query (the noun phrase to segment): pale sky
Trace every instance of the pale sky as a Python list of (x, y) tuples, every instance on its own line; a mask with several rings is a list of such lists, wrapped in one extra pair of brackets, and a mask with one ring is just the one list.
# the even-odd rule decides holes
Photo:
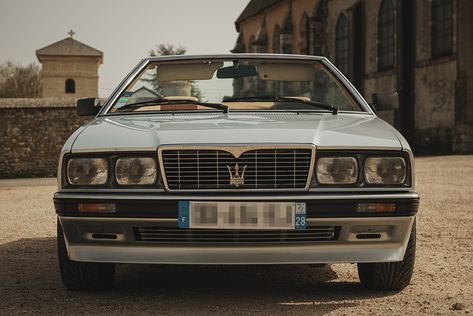
[(141, 58), (148, 56), (149, 50), (160, 44), (170, 44), (186, 46), (188, 54), (215, 53), (228, 53), (233, 47), (237, 37), (234, 22), (247, 4), (249, 0), (138, 0), (132, 1), (112, 0), (0, 0), (0, 64), (9, 61), (24, 64), (32, 62), (39, 63), (35, 54), (36, 50), (68, 36), (67, 32), (72, 28), (76, 33), (74, 38), (104, 52), (104, 62), (99, 69), (99, 93), (101, 97), (106, 97)]

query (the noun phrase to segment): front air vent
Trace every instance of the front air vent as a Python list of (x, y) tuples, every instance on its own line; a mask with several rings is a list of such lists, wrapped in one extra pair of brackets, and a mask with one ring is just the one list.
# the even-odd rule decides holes
[(310, 226), (303, 230), (229, 230), (207, 229), (186, 229), (162, 227), (135, 227), (134, 230), (136, 240), (142, 242), (149, 242), (165, 244), (174, 243), (185, 244), (206, 243), (210, 243), (214, 244), (229, 243), (233, 244), (238, 243), (305, 243), (333, 241), (338, 239), (340, 228), (339, 226)]
[(257, 149), (245, 151), (236, 159), (231, 152), (217, 148), (215, 149), (163, 149), (161, 155), (166, 183), (169, 190), (278, 190), (282, 189), (291, 190), (302, 190), (307, 189), (313, 162), (313, 148), (291, 148)]

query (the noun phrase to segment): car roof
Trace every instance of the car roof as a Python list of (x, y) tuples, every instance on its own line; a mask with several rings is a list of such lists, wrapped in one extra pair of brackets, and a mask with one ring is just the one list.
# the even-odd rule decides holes
[(192, 55), (178, 55), (156, 56), (144, 58), (144, 60), (147, 60), (151, 62), (162, 61), (187, 60), (214, 59), (262, 59), (285, 60), (297, 60), (318, 61), (325, 60), (327, 57), (317, 56), (302, 55), (292, 54), (271, 54), (241, 53), (236, 54), (214, 54)]

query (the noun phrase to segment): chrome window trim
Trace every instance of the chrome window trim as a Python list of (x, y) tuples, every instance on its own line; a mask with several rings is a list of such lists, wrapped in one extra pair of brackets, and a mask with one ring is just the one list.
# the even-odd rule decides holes
[(366, 111), (366, 113), (376, 116), (362, 96), (348, 79), (325, 57), (317, 56), (300, 55), (292, 54), (262, 54), (242, 53), (240, 54), (227, 54), (205, 55), (188, 55), (166, 56), (144, 58), (135, 68), (118, 86), (104, 104), (104, 106), (97, 116), (97, 117), (108, 114), (111, 107), (129, 84), (152, 62), (169, 62), (182, 60), (217, 59), (248, 59), (263, 60), (267, 59), (278, 60), (284, 60), (313, 61), (317, 61), (321, 63), (342, 83), (351, 95), (359, 104), (362, 109)]
[[(330, 60), (324, 57), (321, 61), (326, 67), (332, 71), (335, 76), (343, 83), (347, 90), (351, 93), (353, 97), (360, 105), (366, 112), (365, 114), (369, 114), (373, 116), (376, 116), (375, 112), (373, 111), (364, 98), (360, 93), (354, 86), (345, 76), (340, 70), (338, 70)], [(342, 111), (348, 113), (358, 113), (361, 111)]]
[(148, 66), (149, 62), (149, 58), (145, 58), (140, 61), (135, 67), (122, 81), (112, 93), (106, 101), (104, 105), (96, 117), (99, 117), (107, 114), (112, 106), (116, 102), (118, 98), (123, 92), (128, 85), (135, 79), (138, 74), (142, 72), (142, 70)]
[[(302, 144), (298, 145), (290, 144), (221, 144), (204, 144), (200, 145), (191, 144), (187, 145), (163, 145), (158, 148), (158, 159), (163, 185), (166, 192), (260, 192), (283, 191), (289, 192), (302, 191), (308, 191), (312, 180), (315, 162), (315, 157), (316, 147), (312, 144)], [(169, 188), (163, 161), (162, 154), (163, 150), (218, 150), (225, 151), (231, 154), (236, 158), (240, 156), (245, 152), (253, 150), (263, 150), (266, 149), (311, 149), (311, 159), (305, 187), (293, 189), (289, 188), (254, 189), (196, 189), (171, 189)]]

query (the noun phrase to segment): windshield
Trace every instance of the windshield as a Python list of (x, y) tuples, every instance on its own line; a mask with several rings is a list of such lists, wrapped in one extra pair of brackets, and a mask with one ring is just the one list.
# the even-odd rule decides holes
[(150, 63), (126, 88), (111, 107), (110, 112), (163, 111), (187, 111), (191, 110), (208, 111), (215, 111), (219, 109), (264, 111), (271, 110), (291, 110), (328, 111), (334, 109), (344, 111), (364, 111), (343, 84), (320, 61), (263, 60), (237, 59), (235, 60), (192, 60), (157, 62)]

